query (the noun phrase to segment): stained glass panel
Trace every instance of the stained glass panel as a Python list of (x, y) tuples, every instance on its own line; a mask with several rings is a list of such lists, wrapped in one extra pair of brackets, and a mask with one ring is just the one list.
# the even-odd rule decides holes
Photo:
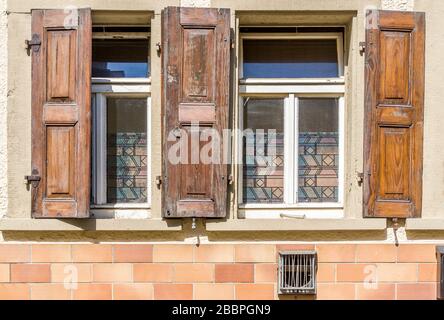
[(148, 162), (147, 151), (147, 104), (146, 99), (124, 98), (107, 98), (107, 199), (108, 203), (143, 203), (147, 202), (147, 166)]
[(338, 202), (338, 180), (339, 158), (338, 106), (338, 99), (331, 98), (313, 99), (304, 98), (299, 100), (299, 148), (298, 155), (299, 175), (298, 198), (298, 202)]
[(284, 99), (258, 99), (246, 98), (244, 106), (244, 127), (245, 131), (243, 169), (243, 199), (244, 203), (282, 203), (284, 194), (284, 130), (283, 125), (284, 103)]

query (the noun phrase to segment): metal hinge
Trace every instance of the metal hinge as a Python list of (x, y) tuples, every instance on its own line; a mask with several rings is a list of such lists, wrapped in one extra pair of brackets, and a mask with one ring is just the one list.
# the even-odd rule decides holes
[(367, 44), (366, 42), (359, 42), (359, 51), (361, 55), (365, 53)]
[(38, 185), (41, 180), (41, 177), (37, 175), (32, 175), (30, 176), (25, 176), (25, 181), (27, 185), (31, 185), (35, 188), (37, 188)]
[(159, 187), (162, 185), (162, 177), (160, 176), (156, 176), (156, 186)]
[(33, 34), (31, 40), (27, 40), (25, 41), (26, 47), (27, 52), (28, 50), (28, 55), (30, 54), (31, 48), (33, 52), (39, 52), (40, 48), (42, 43), (39, 35), (37, 34)]

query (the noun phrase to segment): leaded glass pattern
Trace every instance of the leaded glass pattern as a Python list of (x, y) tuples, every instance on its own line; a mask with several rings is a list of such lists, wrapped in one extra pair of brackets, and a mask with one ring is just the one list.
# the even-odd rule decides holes
[[(244, 190), (243, 195), (245, 203), (282, 203), (284, 192), (284, 134), (266, 134), (259, 136), (255, 134), (246, 138), (245, 149), (244, 180), (243, 184)], [(271, 154), (267, 154), (267, 150), (276, 150)]]
[(147, 202), (147, 137), (146, 133), (126, 133), (113, 134), (108, 136), (108, 144), (107, 161), (108, 167), (107, 184), (108, 203), (142, 203)]
[(339, 138), (338, 133), (332, 132), (301, 132), (299, 135), (299, 154), (298, 167), (299, 175), (298, 198), (298, 202), (338, 202), (338, 180), (339, 158)]

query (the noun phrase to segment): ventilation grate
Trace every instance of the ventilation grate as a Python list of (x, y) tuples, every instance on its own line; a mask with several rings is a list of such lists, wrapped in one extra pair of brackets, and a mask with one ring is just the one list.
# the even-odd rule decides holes
[(317, 259), (315, 251), (300, 251), (296, 252), (281, 252), (279, 259), (279, 294), (316, 294), (316, 279)]

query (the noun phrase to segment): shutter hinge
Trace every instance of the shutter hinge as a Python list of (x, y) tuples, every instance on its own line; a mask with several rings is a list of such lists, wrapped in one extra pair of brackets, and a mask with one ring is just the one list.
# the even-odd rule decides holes
[(160, 56), (162, 52), (162, 46), (160, 42), (156, 43), (156, 49), (158, 56)]
[(366, 42), (359, 42), (359, 51), (362, 56), (365, 53), (367, 44)]
[(25, 176), (25, 182), (27, 186), (32, 185), (33, 188), (37, 188), (37, 187), (41, 180), (41, 177), (38, 175), (32, 175), (30, 176)]
[(162, 177), (160, 176), (156, 176), (156, 185), (159, 189), (162, 184)]
[(40, 48), (42, 43), (41, 42), (40, 36), (37, 34), (33, 34), (31, 40), (27, 40), (25, 41), (26, 49), (28, 53), (29, 56), (30, 54), (31, 48), (33, 52), (39, 52)]
[(357, 174), (357, 181), (359, 186), (361, 186), (363, 184), (364, 180), (364, 173), (360, 172), (355, 173)]

